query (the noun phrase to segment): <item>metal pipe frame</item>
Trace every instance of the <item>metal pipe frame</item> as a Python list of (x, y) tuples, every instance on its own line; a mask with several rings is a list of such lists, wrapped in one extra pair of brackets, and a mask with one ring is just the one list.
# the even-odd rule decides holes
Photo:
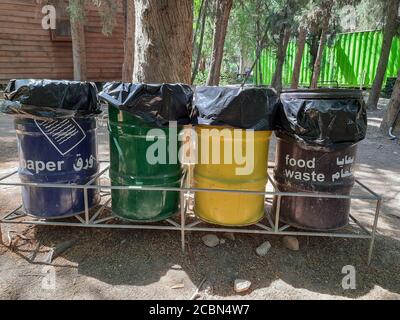
[[(22, 209), (22, 205), (8, 213), (0, 220), (0, 224), (12, 224), (58, 226), (90, 228), (126, 229), (180, 231), (182, 252), (186, 252), (186, 232), (222, 232), (267, 235), (281, 235), (326, 237), (364, 239), (369, 239), (370, 243), (368, 252), (367, 265), (371, 263), (382, 201), (382, 197), (358, 180), (354, 181), (366, 193), (362, 195), (344, 195), (298, 192), (280, 192), (275, 182), (268, 173), (266, 176), (273, 187), (273, 192), (209, 189), (191, 188), (189, 170), (184, 170), (183, 178), (179, 188), (169, 187), (129, 186), (114, 186), (98, 183), (105, 175), (109, 170), (109, 164), (90, 181), (84, 185), (38, 183), (6, 182), (17, 174), (19, 170), (14, 170), (0, 178), (0, 186), (10, 186), (19, 187), (26, 186), (37, 187), (83, 189), (85, 209), (83, 216), (76, 215), (76, 222), (57, 220), (48, 220), (32, 217), (20, 211)], [(289, 231), (290, 225), (279, 226), (282, 197), (300, 197), (323, 198), (350, 199), (367, 200), (376, 202), (374, 221), (369, 230), (351, 214), (350, 218), (358, 228), (359, 233), (297, 231)], [(221, 227), (208, 225), (204, 227), (198, 225), (206, 223), (198, 219), (188, 224), (187, 219), (189, 212), (189, 202), (196, 192), (210, 192), (264, 195), (266, 201), (277, 196), (277, 203), (274, 222), (267, 211), (265, 215), (266, 224), (260, 222), (251, 227)], [(171, 219), (156, 223), (133, 223), (123, 221), (113, 214), (110, 206), (111, 200), (110, 190), (171, 191), (180, 192), (179, 222)], [(88, 203), (88, 197), (87, 193), (89, 189), (97, 189), (101, 191), (102, 202), (97, 208), (90, 210)]]

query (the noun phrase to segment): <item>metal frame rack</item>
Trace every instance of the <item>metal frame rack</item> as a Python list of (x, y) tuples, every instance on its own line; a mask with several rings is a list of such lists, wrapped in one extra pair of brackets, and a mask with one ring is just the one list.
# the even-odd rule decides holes
[[(18, 175), (18, 169), (14, 170), (0, 178), (0, 186), (6, 186), (21, 187), (25, 186), (55, 188), (83, 189), (84, 193), (85, 212), (72, 218), (60, 220), (47, 220), (28, 216), (22, 210), (22, 205), (8, 213), (0, 219), (0, 224), (14, 224), (60, 226), (90, 228), (161, 230), (179, 231), (181, 235), (182, 250), (185, 251), (187, 232), (224, 232), (269, 235), (279, 235), (308, 236), (366, 239), (370, 240), (367, 263), (371, 262), (382, 200), (380, 196), (358, 180), (355, 182), (365, 194), (359, 195), (343, 195), (300, 192), (296, 193), (280, 192), (269, 174), (268, 179), (274, 188), (272, 192), (233, 190), (206, 189), (192, 188), (189, 183), (190, 178), (186, 169), (180, 188), (133, 186), (112, 186), (106, 183), (96, 183), (107, 177), (109, 169), (108, 163), (102, 162), (105, 167), (90, 181), (84, 185), (36, 183), (13, 182), (7, 181)], [(316, 232), (292, 230), (289, 225), (280, 225), (280, 206), (282, 197), (302, 197), (348, 199), (355, 199), (376, 202), (373, 224), (369, 229), (359, 222), (354, 216), (350, 215), (352, 226), (359, 227), (347, 233), (337, 232)], [(222, 227), (210, 225), (195, 218), (188, 222), (191, 215), (190, 202), (196, 192), (240, 193), (245, 194), (264, 195), (267, 202), (277, 196), (277, 209), (273, 218), (270, 213), (266, 212), (264, 221), (249, 227)], [(179, 218), (173, 218), (157, 223), (132, 223), (123, 221), (113, 215), (110, 207), (111, 199), (111, 193), (112, 189), (144, 191), (171, 191), (180, 192), (180, 207)], [(89, 210), (87, 193), (89, 189), (99, 189), (102, 197), (101, 205)]]

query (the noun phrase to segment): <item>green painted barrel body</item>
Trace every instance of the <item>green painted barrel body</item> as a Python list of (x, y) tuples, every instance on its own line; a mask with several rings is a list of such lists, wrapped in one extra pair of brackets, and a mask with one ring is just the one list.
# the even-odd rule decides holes
[[(170, 142), (178, 140), (176, 131), (169, 128), (155, 128), (129, 113), (110, 106), (109, 111), (110, 157), (110, 177), (112, 186), (137, 186), (160, 187), (179, 187), (182, 176), (182, 172), (179, 161), (175, 161), (178, 156), (179, 144), (172, 155), (169, 149)], [(143, 191), (112, 189), (112, 210), (115, 215), (125, 220), (146, 222), (159, 221), (166, 219), (178, 212), (179, 202), (179, 193), (171, 191)], [(156, 141), (158, 146), (166, 146), (166, 162), (162, 161), (154, 164), (154, 159), (149, 162), (148, 155), (155, 154), (159, 159), (163, 157), (153, 152)], [(169, 133), (174, 135), (170, 141)]]

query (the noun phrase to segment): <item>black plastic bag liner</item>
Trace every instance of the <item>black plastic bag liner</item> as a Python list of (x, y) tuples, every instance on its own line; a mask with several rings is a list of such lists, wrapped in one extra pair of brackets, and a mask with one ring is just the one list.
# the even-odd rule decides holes
[(367, 113), (361, 90), (329, 89), (321, 89), (319, 90), (296, 90), (283, 92), (280, 97), (280, 103), (278, 109), (278, 123), (279, 133), (294, 139), (304, 147), (312, 147), (330, 149), (336, 149), (356, 143), (365, 138), (367, 127)]
[(99, 96), (110, 105), (120, 109), (133, 115), (150, 124), (160, 127), (168, 126), (169, 121), (177, 121), (179, 125), (185, 125), (190, 123), (190, 113), (192, 108), (193, 92), (190, 86), (181, 84), (138, 84), (114, 82), (105, 84), (103, 90)]
[(9, 114), (19, 117), (32, 118), (84, 117), (93, 116), (101, 113), (98, 98), (97, 90), (94, 83), (62, 80), (44, 80), (25, 79), (21, 80), (11, 80), (5, 90), (5, 98), (7, 99), (0, 104), (0, 111)]
[(276, 103), (277, 97), (276, 93), (273, 89), (258, 87), (209, 87), (197, 87), (195, 91), (195, 111), (193, 115), (193, 123), (202, 125), (227, 126), (243, 129), (266, 130), (274, 130), (275, 126)]

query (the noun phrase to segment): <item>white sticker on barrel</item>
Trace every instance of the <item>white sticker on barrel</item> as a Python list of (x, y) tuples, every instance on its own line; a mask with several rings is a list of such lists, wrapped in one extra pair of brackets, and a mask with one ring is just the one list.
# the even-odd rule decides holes
[(63, 156), (67, 154), (74, 149), (86, 138), (86, 134), (76, 121), (73, 119), (64, 119), (66, 120), (43, 121), (39, 121), (35, 120), (36, 125), (43, 134), (61, 155)]
[[(289, 154), (285, 154), (285, 167), (283, 168), (284, 172), (283, 173), (286, 178), (290, 179), (294, 179), (299, 181), (310, 182), (326, 182), (329, 177), (330, 173), (320, 173), (316, 171), (317, 167), (315, 157), (307, 160), (303, 159), (298, 159), (293, 156)], [(354, 157), (346, 155), (342, 158), (337, 158), (335, 164), (337, 168), (337, 172), (331, 174), (331, 181), (334, 182), (340, 181), (341, 179), (353, 176), (353, 169)]]

